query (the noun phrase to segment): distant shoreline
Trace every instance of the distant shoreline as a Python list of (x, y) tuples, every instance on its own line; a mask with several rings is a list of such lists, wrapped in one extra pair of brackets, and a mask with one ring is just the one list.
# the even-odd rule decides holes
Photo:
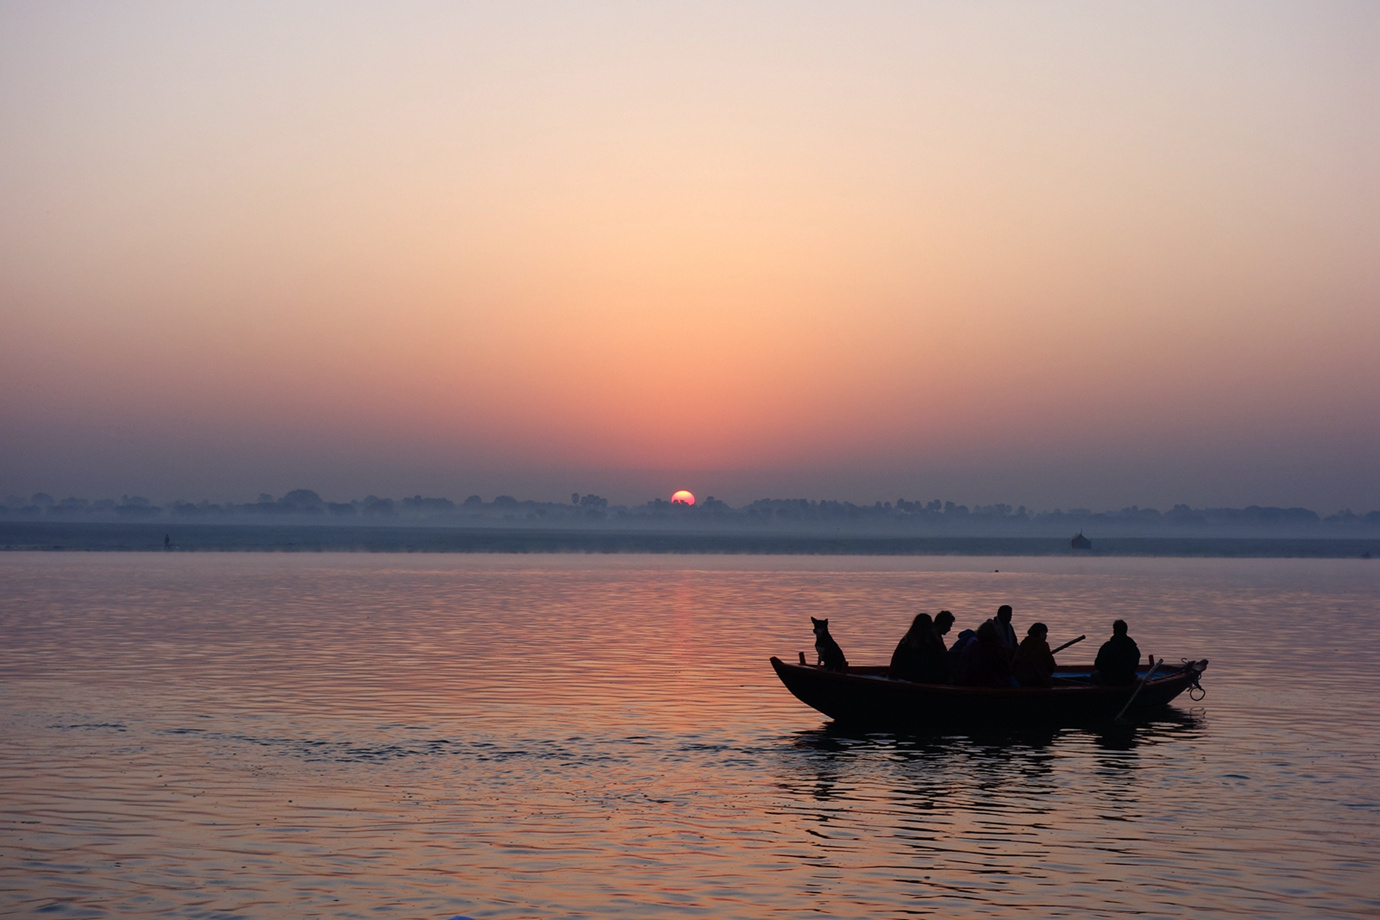
[(1091, 550), (1073, 550), (1067, 538), (1004, 536), (901, 536), (893, 535), (748, 532), (700, 532), (408, 526), (269, 525), (35, 522), (0, 522), (0, 552), (316, 552), (540, 554), (544, 553), (734, 555), (996, 556), (1286, 558), (1380, 558), (1380, 538), (1181, 537), (1109, 537), (1094, 540)]

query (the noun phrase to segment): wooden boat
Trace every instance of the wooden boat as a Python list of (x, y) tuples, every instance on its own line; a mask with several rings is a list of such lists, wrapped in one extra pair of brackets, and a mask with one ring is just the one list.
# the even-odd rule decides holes
[(773, 656), (770, 664), (790, 692), (802, 702), (841, 723), (904, 727), (915, 729), (966, 727), (1018, 723), (1069, 723), (1092, 722), (1144, 715), (1167, 705), (1186, 690), (1203, 691), (1198, 681), (1208, 664), (1208, 660), (1185, 661), (1175, 666), (1162, 661), (1153, 668), (1141, 666), (1138, 679), (1130, 686), (1106, 686), (1090, 683), (1091, 666), (1058, 668), (1051, 687), (982, 687), (916, 683), (887, 677), (887, 667), (849, 667), (846, 672), (829, 671), (815, 665), (786, 663)]

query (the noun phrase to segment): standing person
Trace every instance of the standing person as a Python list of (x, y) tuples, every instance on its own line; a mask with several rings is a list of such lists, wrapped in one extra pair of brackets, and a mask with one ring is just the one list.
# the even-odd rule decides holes
[(1014, 609), (1009, 605), (1001, 605), (993, 621), (996, 628), (998, 638), (1007, 654), (1008, 662), (1014, 658), (1018, 645), (1016, 635), (1011, 623)]
[(1013, 663), (1013, 673), (1020, 686), (1052, 687), (1052, 680), (1056, 665), (1047, 641), (1047, 628), (1045, 624), (1037, 622), (1032, 624), (1017, 650)]
[(1113, 636), (1101, 646), (1097, 654), (1091, 679), (1095, 683), (1111, 685), (1128, 685), (1134, 681), (1140, 657), (1138, 646), (1129, 636), (1127, 623), (1123, 620), (1118, 619), (1113, 622)]

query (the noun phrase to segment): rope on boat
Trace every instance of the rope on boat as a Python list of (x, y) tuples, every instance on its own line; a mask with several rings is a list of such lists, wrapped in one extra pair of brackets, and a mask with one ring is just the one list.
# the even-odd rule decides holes
[(1190, 668), (1193, 662), (1186, 658), (1181, 660), (1183, 661), (1185, 668), (1193, 671), (1192, 679), (1187, 692), (1190, 699), (1196, 702), (1200, 701), (1205, 698), (1206, 690), (1201, 686), (1200, 681), (1202, 671), (1195, 668)]

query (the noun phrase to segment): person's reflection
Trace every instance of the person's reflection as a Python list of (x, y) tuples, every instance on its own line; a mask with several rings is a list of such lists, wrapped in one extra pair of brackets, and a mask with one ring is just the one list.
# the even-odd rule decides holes
[(1096, 742), (1099, 748), (1109, 751), (1132, 751), (1140, 744), (1157, 744), (1182, 736), (1196, 734), (1200, 726), (1200, 719), (1193, 714), (1174, 709), (1168, 709), (1163, 712), (1147, 718), (1119, 721), (1100, 726), (1096, 735)]
[(1135, 723), (1111, 724), (1106, 727), (1097, 735), (1096, 743), (1099, 748), (1105, 751), (1129, 752), (1134, 750), (1137, 744), (1137, 735), (1138, 727)]
[(1140, 807), (1139, 773), (1143, 764), (1141, 754), (1145, 747), (1165, 743), (1197, 732), (1197, 720), (1191, 715), (1171, 710), (1153, 717), (1099, 726), (1091, 737), (1096, 749), (1097, 768), (1094, 774), (1100, 781), (1099, 793), (1109, 814), (1118, 814), (1127, 808)]

